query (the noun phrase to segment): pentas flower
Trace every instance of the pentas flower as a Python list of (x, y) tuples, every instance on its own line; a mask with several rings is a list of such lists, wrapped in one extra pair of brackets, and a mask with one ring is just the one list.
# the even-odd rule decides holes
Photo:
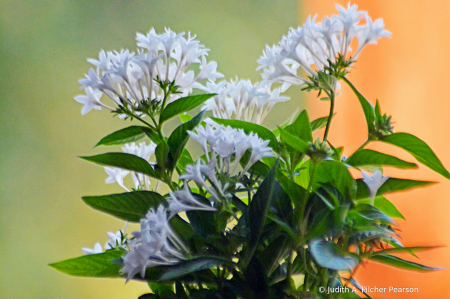
[(373, 205), (374, 201), (375, 196), (376, 197), (378, 190), (390, 177), (388, 176), (383, 176), (381, 171), (378, 170), (374, 172), (372, 177), (366, 173), (362, 172), (363, 177), (363, 181), (367, 186), (370, 192), (370, 196), (372, 205)]
[[(382, 37), (390, 37), (391, 33), (385, 30), (383, 20), (378, 18), (374, 23), (365, 11), (358, 11), (358, 6), (349, 3), (347, 9), (336, 4), (339, 14), (324, 18), (322, 22), (316, 22), (316, 17), (309, 16), (303, 26), (296, 29), (291, 28), (287, 36), (283, 36), (279, 44), (272, 47), (267, 46), (258, 62), (260, 66), (256, 70), (262, 69), (263, 82), (274, 82), (283, 83), (283, 89), (292, 84), (297, 85), (313, 84), (308, 77), (317, 77), (317, 72), (323, 71), (332, 64), (341, 63), (347, 72), (350, 66), (359, 56), (363, 48), (369, 44), (376, 44), (378, 39)], [(358, 49), (352, 53), (351, 45), (355, 37), (358, 41)], [(306, 77), (298, 73), (299, 67), (306, 73)], [(361, 20), (365, 20), (365, 24), (360, 24)], [(337, 81), (335, 88), (339, 88)]]
[(98, 241), (94, 246), (94, 248), (82, 248), (82, 252), (86, 255), (96, 254), (103, 253), (103, 249), (100, 243)]
[(185, 183), (183, 190), (171, 192), (169, 193), (170, 197), (167, 201), (169, 207), (170, 215), (172, 216), (184, 212), (192, 210), (214, 211), (217, 210), (210, 205), (208, 205), (200, 202), (194, 197), (190, 191), (187, 183)]
[(214, 93), (218, 95), (206, 101), (204, 107), (208, 110), (212, 110), (215, 117), (226, 119), (236, 119), (261, 124), (264, 119), (276, 103), (289, 100), (289, 98), (284, 96), (280, 96), (281, 88), (271, 90), (270, 85), (263, 85), (259, 83), (252, 84), (249, 80), (237, 80), (228, 82), (224, 80), (217, 84), (211, 82), (207, 82), (205, 87), (200, 84), (195, 84), (194, 86), (209, 93)]
[[(239, 174), (238, 178), (248, 171), (252, 165), (263, 158), (274, 156), (269, 145), (269, 141), (265, 141), (256, 134), (252, 133), (247, 135), (243, 130), (234, 129), (230, 127), (225, 127), (207, 119), (207, 126), (197, 128), (197, 132), (187, 131), (191, 138), (200, 144), (205, 154), (207, 162), (200, 158), (195, 165), (190, 165), (186, 166), (186, 173), (179, 177), (183, 180), (193, 181), (204, 188), (212, 195), (212, 199), (216, 201), (223, 197), (227, 197), (226, 190), (228, 183), (226, 179), (236, 176), (236, 172), (240, 163), (241, 159), (247, 150), (251, 150), (251, 155), (249, 160)], [(221, 177), (225, 181), (221, 182), (217, 177)], [(208, 186), (207, 182), (211, 183)]]
[[(98, 59), (87, 59), (94, 67), (89, 70), (85, 78), (79, 80), (80, 86), (86, 90), (86, 96), (76, 96), (75, 100), (85, 105), (81, 114), (85, 114), (92, 109), (100, 110), (101, 106), (111, 110), (115, 110), (99, 102), (100, 95), (104, 94), (111, 99), (117, 108), (126, 105), (133, 110), (138, 109), (146, 101), (161, 101), (164, 97), (164, 93), (155, 79), (173, 82), (177, 87), (177, 93), (172, 94), (168, 100), (169, 102), (190, 94), (193, 90), (194, 84), (204, 80), (214, 81), (224, 76), (217, 72), (217, 62), (207, 62), (208, 50), (188, 32), (186, 39), (184, 33), (177, 34), (169, 29), (158, 35), (153, 28), (147, 35), (138, 33), (136, 38), (138, 48), (137, 53), (126, 50), (105, 52), (101, 50)], [(194, 63), (200, 64), (198, 70), (187, 70)]]
[[(124, 231), (120, 230), (115, 233), (109, 232), (107, 232), (108, 240), (104, 245), (104, 249), (107, 250), (115, 248), (118, 246), (121, 246), (127, 243), (127, 239), (125, 237), (124, 232), (126, 229), (126, 224)], [(82, 252), (86, 255), (103, 253), (103, 250), (101, 245), (98, 241), (94, 246), (94, 248), (82, 248)]]
[(129, 241), (130, 249), (123, 258), (124, 267), (121, 270), (122, 273), (127, 274), (127, 282), (140, 272), (141, 277), (145, 277), (146, 269), (156, 266), (171, 265), (178, 263), (185, 259), (185, 254), (187, 250), (183, 243), (170, 227), (167, 211), (162, 204), (156, 210), (150, 209), (146, 216), (140, 220), (141, 228), (139, 232), (133, 232), (134, 239)]
[[(148, 145), (144, 142), (141, 142), (138, 146), (134, 143), (126, 144), (122, 147), (122, 152), (135, 155), (149, 162), (150, 157), (155, 153), (156, 144), (151, 141)], [(116, 183), (125, 190), (129, 193), (129, 189), (124, 185), (123, 179), (127, 176), (130, 171), (115, 167), (113, 168), (108, 167), (104, 167), (105, 171), (109, 176), (106, 180), (106, 184)], [(131, 175), (134, 185), (134, 189), (148, 189), (150, 185), (149, 177), (141, 173), (138, 173), (131, 171)]]

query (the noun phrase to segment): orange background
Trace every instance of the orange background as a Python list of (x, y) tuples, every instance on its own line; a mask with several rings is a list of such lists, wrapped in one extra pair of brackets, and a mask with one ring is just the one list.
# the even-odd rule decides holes
[[(425, 141), (434, 151), (446, 167), (450, 167), (449, 141), (448, 137), (450, 121), (448, 114), (450, 103), (445, 90), (449, 86), (450, 52), (450, 1), (393, 1), (371, 0), (357, 2), (360, 10), (368, 11), (373, 20), (383, 17), (386, 29), (392, 33), (392, 39), (382, 38), (377, 45), (370, 45), (365, 48), (348, 77), (364, 96), (374, 104), (376, 99), (380, 101), (382, 112), (393, 116), (395, 132), (409, 132)], [(387, 168), (384, 173), (394, 177), (436, 181), (440, 183), (430, 187), (387, 196), (404, 215), (407, 221), (397, 221), (401, 231), (402, 243), (406, 246), (431, 245), (449, 245), (450, 235), (450, 182), (423, 166), (418, 170), (403, 171)], [(446, 270), (430, 273), (421, 273), (400, 270), (374, 263), (369, 263), (363, 268), (359, 269), (356, 278), (362, 286), (379, 287), (419, 287), (419, 294), (403, 294), (393, 293), (383, 294), (371, 293), (372, 298), (450, 298), (444, 295), (449, 292), (450, 271)], [(365, 141), (366, 129), (365, 120), (357, 99), (346, 86), (342, 86), (342, 93), (337, 100), (336, 117), (330, 130), (330, 141), (335, 146), (346, 145), (344, 154), (348, 156)], [(300, 20), (305, 20), (308, 14), (318, 14), (318, 22), (326, 15), (337, 14), (334, 3), (347, 7), (347, 1), (307, 0), (299, 3)], [(450, 268), (450, 249), (446, 247), (418, 253), (419, 259), (405, 255), (401, 257), (430, 266)], [(373, 143), (368, 148), (377, 149), (391, 154), (399, 154), (405, 160), (414, 161), (413, 157), (394, 147)], [(327, 115), (328, 108), (325, 102), (318, 102), (312, 93), (308, 100), (309, 107), (319, 116)]]

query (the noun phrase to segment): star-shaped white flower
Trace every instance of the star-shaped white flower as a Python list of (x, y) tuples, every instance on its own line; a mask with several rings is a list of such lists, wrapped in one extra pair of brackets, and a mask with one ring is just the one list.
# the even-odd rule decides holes
[(383, 176), (381, 172), (381, 171), (378, 170), (374, 172), (372, 177), (366, 173), (362, 172), (363, 177), (363, 181), (367, 186), (370, 192), (370, 195), (372, 203), (373, 204), (374, 199), (377, 194), (378, 190), (390, 177), (388, 176)]
[(103, 250), (101, 245), (98, 241), (94, 246), (94, 248), (82, 248), (82, 251), (85, 255), (98, 254), (103, 252)]
[(127, 191), (130, 191), (124, 186), (123, 179), (129, 172), (128, 170), (124, 170), (120, 168), (115, 167), (113, 168), (108, 167), (104, 167), (105, 171), (109, 176), (106, 180), (105, 183), (107, 184), (116, 183), (121, 187)]
[(102, 92), (98, 90), (94, 90), (90, 87), (86, 87), (85, 89), (86, 95), (79, 95), (75, 97), (74, 98), (75, 101), (84, 105), (84, 106), (81, 111), (81, 114), (84, 115), (88, 113), (91, 109), (100, 110), (101, 110), (101, 107), (105, 107), (100, 101), (101, 96)]

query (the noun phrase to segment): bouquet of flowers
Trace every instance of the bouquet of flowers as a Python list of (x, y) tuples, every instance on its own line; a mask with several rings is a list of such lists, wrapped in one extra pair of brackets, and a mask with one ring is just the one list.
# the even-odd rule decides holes
[[(373, 105), (347, 80), (347, 74), (367, 44), (376, 44), (380, 37), (391, 37), (381, 19), (373, 21), (366, 13), (349, 4), (347, 9), (337, 5), (338, 14), (318, 22), (310, 16), (303, 26), (289, 31), (276, 46), (267, 47), (258, 61), (263, 81), (254, 84), (247, 80), (217, 81), (224, 76), (217, 72), (217, 62), (207, 62), (208, 50), (193, 35), (166, 30), (160, 35), (152, 29), (147, 35), (137, 34), (138, 51), (100, 52), (99, 60), (87, 59), (94, 66), (80, 82), (86, 94), (74, 97), (83, 107), (81, 113), (105, 109), (122, 119), (129, 119), (139, 123), (109, 134), (98, 142), (97, 146), (122, 146), (122, 152), (111, 152), (80, 158), (103, 166), (108, 176), (105, 183), (117, 183), (125, 193), (83, 197), (83, 201), (93, 208), (124, 220), (125, 229), (109, 234), (106, 244), (83, 249), (84, 256), (49, 265), (66, 274), (90, 277), (113, 277), (140, 280), (148, 284), (152, 292), (138, 298), (351, 298), (370, 297), (353, 277), (357, 268), (367, 260), (409, 270), (428, 271), (436, 269), (400, 258), (392, 254), (402, 252), (411, 253), (432, 247), (404, 247), (399, 241), (395, 219), (404, 217), (384, 195), (428, 185), (432, 182), (382, 176), (384, 166), (406, 169), (418, 168), (417, 164), (365, 147), (374, 142), (388, 143), (409, 152), (421, 164), (450, 179), (450, 174), (426, 143), (409, 133), (394, 132), (391, 117), (382, 113), (379, 102)], [(331, 144), (328, 138), (341, 83), (349, 85), (360, 104), (367, 123), (367, 139), (357, 150), (346, 157), (341, 146)], [(314, 91), (330, 106), (329, 115), (311, 121), (306, 110), (294, 115), (272, 131), (260, 124), (276, 103), (290, 100), (281, 94), (293, 85), (307, 92)], [(199, 146), (202, 155), (194, 158), (185, 146), (190, 139)], [(167, 121), (177, 117), (183, 122), (168, 134)], [(140, 230), (132, 232), (126, 230), (128, 222), (140, 222)], [(109, 99), (109, 106), (100, 101), (102, 97)], [(200, 107), (200, 112), (191, 117), (192, 111)], [(129, 184), (123, 179), (129, 175)]]

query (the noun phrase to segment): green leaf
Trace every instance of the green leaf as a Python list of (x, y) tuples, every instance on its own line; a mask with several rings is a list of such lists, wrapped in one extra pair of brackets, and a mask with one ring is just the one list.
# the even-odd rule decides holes
[(222, 266), (225, 262), (224, 260), (214, 257), (200, 257), (195, 259), (182, 262), (174, 266), (169, 267), (167, 271), (159, 278), (159, 281), (163, 281), (176, 279), (189, 274), (197, 272), (202, 270), (209, 269), (219, 266)]
[(164, 171), (164, 170), (166, 167), (167, 162), (168, 158), (169, 148), (166, 142), (165, 141), (161, 141), (158, 145), (155, 150), (155, 153), (157, 165), (159, 169)]
[(115, 194), (99, 196), (86, 196), (81, 198), (85, 203), (93, 208), (131, 222), (139, 222), (147, 213), (150, 208), (156, 208), (161, 204), (166, 204), (165, 199), (158, 193), (150, 191), (135, 191), (118, 194)]
[(106, 146), (121, 145), (127, 143), (138, 141), (146, 136), (141, 126), (129, 126), (131, 127), (124, 128), (114, 132), (102, 138), (95, 146), (96, 147), (102, 145)]
[(209, 99), (217, 94), (204, 94), (198, 95), (190, 96), (178, 99), (168, 104), (165, 109), (161, 113), (159, 120), (160, 124), (177, 115), (191, 110), (199, 106)]
[[(215, 233), (215, 220), (214, 213), (216, 212), (210, 211), (201, 211), (194, 210), (190, 211), (187, 211), (186, 214), (189, 220), (190, 224), (193, 228), (195, 232), (203, 238), (206, 238), (211, 235)], [(202, 196), (194, 193), (191, 195), (198, 201), (209, 206), (211, 204), (209, 200)]]
[(194, 165), (195, 163), (192, 157), (187, 149), (183, 149), (183, 150), (181, 155), (177, 162), (177, 167), (176, 165), (177, 171), (180, 175), (181, 174), (185, 172), (185, 169), (187, 165)]
[(328, 121), (328, 116), (324, 116), (326, 117), (323, 117), (313, 120), (310, 124), (312, 132), (318, 130), (325, 128)]
[(386, 249), (373, 253), (373, 255), (385, 255), (391, 253), (409, 253), (415, 256), (414, 252), (420, 251), (424, 251), (434, 249), (441, 248), (441, 246), (417, 246), (413, 247), (408, 247), (390, 248)]
[(394, 145), (403, 149), (407, 151), (417, 159), (417, 161), (428, 167), (438, 173), (442, 175), (448, 179), (450, 179), (450, 173), (447, 171), (438, 158), (428, 145), (420, 139), (413, 135), (406, 133), (395, 133), (390, 135), (384, 136), (380, 141)]
[(278, 151), (279, 145), (276, 136), (268, 129), (262, 126), (252, 123), (244, 121), (239, 120), (221, 119), (212, 117), (212, 120), (217, 123), (225, 126), (229, 126), (236, 129), (243, 129), (246, 134), (249, 134), (253, 132), (257, 134), (261, 138), (265, 140), (270, 140), (269, 145), (274, 151)]
[(435, 268), (426, 266), (416, 263), (405, 260), (398, 257), (386, 254), (375, 254), (377, 255), (373, 255), (368, 259), (370, 260), (398, 268), (417, 271), (429, 271), (444, 270), (441, 268)]
[(338, 245), (321, 238), (313, 238), (308, 242), (309, 250), (316, 263), (322, 267), (333, 270), (339, 271), (343, 271), (345, 270), (350, 271), (358, 265), (359, 261), (348, 252), (344, 252)]
[(368, 130), (368, 132), (371, 132), (374, 126), (375, 122), (375, 111), (373, 105), (357, 90), (349, 80), (344, 77), (343, 79), (350, 87), (356, 95), (360, 103), (364, 113), (366, 119)]
[(120, 272), (121, 266), (112, 261), (122, 257), (126, 251), (116, 250), (109, 250), (103, 253), (97, 254), (87, 255), (59, 262), (49, 264), (49, 266), (63, 273), (76, 276), (93, 277), (121, 277)]
[[(374, 205), (373, 206), (388, 216), (393, 218), (397, 218), (405, 220), (404, 216), (399, 212), (395, 205), (390, 202), (389, 200), (382, 196), (377, 196), (374, 201)], [(356, 203), (358, 204), (370, 204), (371, 200), (369, 199), (363, 199), (365, 200), (360, 200)]]
[(308, 143), (286, 131), (287, 130), (280, 129), (280, 138), (281, 142), (288, 145), (301, 153), (306, 153), (309, 147)]
[[(378, 189), (377, 196), (393, 192), (404, 191), (412, 188), (423, 187), (437, 183), (430, 181), (423, 181), (406, 179), (394, 178), (390, 178)], [(369, 197), (370, 193), (365, 183), (360, 179), (356, 179), (357, 187), (356, 199), (360, 199)]]
[(391, 224), (395, 224), (395, 222), (388, 216), (375, 207), (369, 204), (360, 204), (356, 207), (360, 215), (369, 220), (374, 221), (378, 220), (386, 222)]
[(285, 128), (286, 131), (299, 138), (306, 142), (313, 142), (312, 132), (311, 130), (311, 126), (308, 114), (306, 110), (303, 110), (293, 123)]
[(111, 152), (92, 156), (82, 156), (79, 158), (98, 164), (108, 166), (112, 166), (121, 168), (145, 174), (151, 177), (155, 178), (160, 179), (159, 175), (147, 161), (137, 156), (132, 154)]
[(187, 114), (183, 114), (179, 115), (180, 120), (184, 123), (192, 119), (193, 117), (191, 115)]
[(178, 215), (176, 215), (170, 220), (170, 224), (173, 229), (184, 241), (188, 242), (193, 235), (194, 235), (194, 231), (191, 225), (188, 223)]
[(307, 235), (305, 239), (308, 240), (314, 237), (318, 237), (322, 236), (328, 232), (331, 228), (333, 224), (332, 211), (328, 209), (324, 209), (318, 213), (317, 214), (309, 225), (309, 227)]
[(275, 129), (272, 131), (276, 137), (279, 137), (280, 133), (279, 127), (283, 129), (289, 125), (293, 122), (294, 118), (296, 118), (299, 108), (297, 107), (295, 111), (284, 123), (280, 125)]
[(249, 206), (250, 236), (249, 246), (248, 250), (252, 256), (259, 242), (268, 210), (271, 203), (273, 199), (275, 192), (276, 173), (279, 163), (278, 159), (276, 163), (270, 172), (261, 184), (258, 190), (252, 199)]
[(314, 178), (314, 182), (322, 184), (331, 183), (342, 195), (347, 196), (347, 195), (353, 198), (356, 190), (356, 184), (348, 169), (342, 162), (332, 160), (323, 161), (317, 165)]
[(206, 111), (207, 110), (203, 110), (188, 122), (182, 124), (175, 129), (170, 136), (167, 143), (169, 147), (170, 159), (171, 166), (173, 170), (185, 146), (189, 139), (189, 135), (186, 131), (191, 131), (195, 129), (199, 125), (203, 118)]
[(379, 152), (367, 149), (363, 149), (357, 151), (350, 156), (345, 162), (345, 163), (354, 167), (367, 166), (367, 165), (386, 166), (390, 166), (404, 169), (415, 168), (419, 167), (415, 163), (411, 163), (400, 159), (396, 157)]
[(147, 136), (147, 137), (155, 143), (158, 144), (161, 142), (161, 137), (155, 132), (151, 129), (147, 127), (141, 127), (143, 131)]

